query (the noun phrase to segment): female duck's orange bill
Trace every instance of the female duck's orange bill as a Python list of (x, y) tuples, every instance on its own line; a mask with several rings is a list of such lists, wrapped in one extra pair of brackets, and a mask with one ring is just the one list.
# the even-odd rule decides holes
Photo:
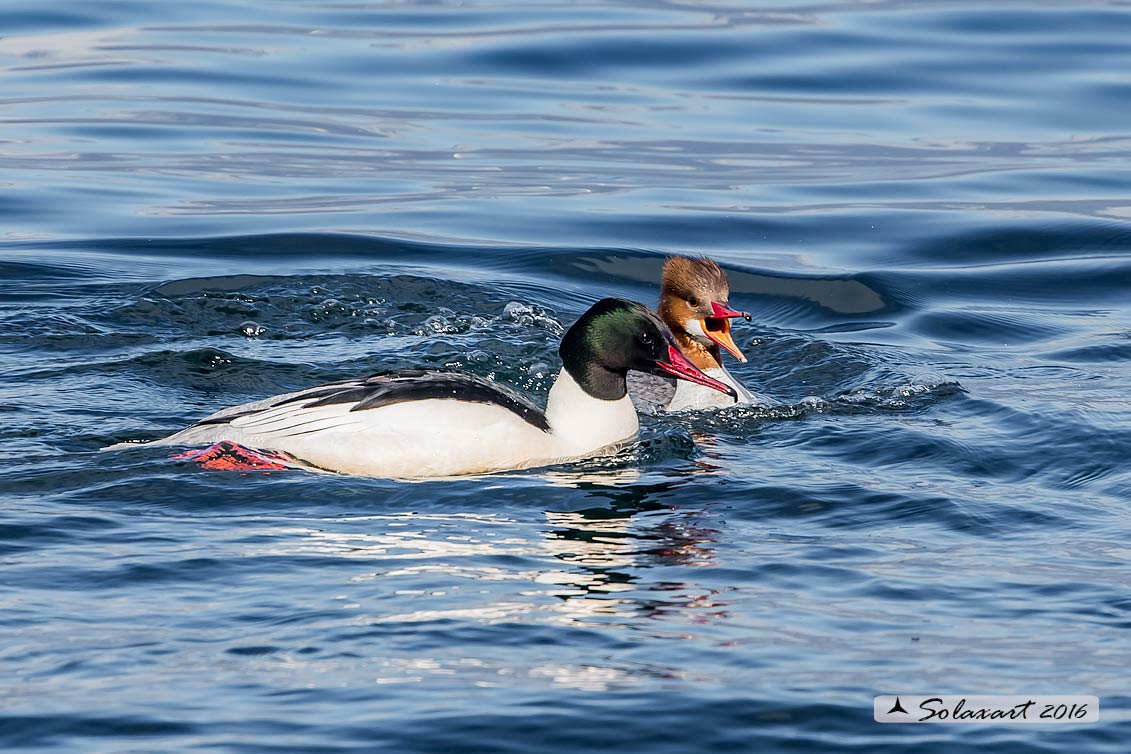
[(749, 313), (732, 310), (727, 307), (716, 302), (711, 302), (713, 316), (706, 317), (701, 320), (701, 326), (707, 337), (732, 354), (742, 362), (748, 361), (734, 342), (730, 332), (730, 318), (743, 317), (748, 321), (752, 318)]

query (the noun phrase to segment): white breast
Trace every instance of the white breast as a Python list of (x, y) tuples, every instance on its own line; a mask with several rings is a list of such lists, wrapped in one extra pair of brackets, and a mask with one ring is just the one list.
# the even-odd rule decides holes
[(616, 400), (601, 400), (586, 393), (563, 368), (556, 379), (547, 401), (546, 417), (561, 449), (576, 458), (592, 454), (593, 450), (622, 442), (635, 436), (640, 428), (636, 410), (627, 394)]
[(667, 411), (699, 410), (714, 408), (722, 408), (744, 404), (760, 404), (764, 402), (756, 397), (735, 379), (723, 366), (705, 371), (707, 375), (734, 388), (738, 394), (737, 402), (727, 395), (711, 388), (684, 380), (677, 380), (675, 394), (666, 407)]

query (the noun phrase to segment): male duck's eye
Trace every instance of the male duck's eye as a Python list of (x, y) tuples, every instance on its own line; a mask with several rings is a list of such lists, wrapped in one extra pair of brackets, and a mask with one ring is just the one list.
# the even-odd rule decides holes
[(652, 345), (654, 341), (652, 336), (647, 333), (641, 333), (638, 337), (639, 342), (644, 345), (648, 346)]

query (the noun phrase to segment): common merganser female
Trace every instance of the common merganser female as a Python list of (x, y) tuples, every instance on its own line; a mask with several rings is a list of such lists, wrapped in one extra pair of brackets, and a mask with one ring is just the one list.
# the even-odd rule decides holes
[(628, 370), (670, 375), (736, 397), (735, 389), (704, 374), (683, 356), (669, 328), (647, 306), (622, 299), (608, 298), (593, 305), (563, 336), (559, 350), (563, 365), (551, 389), (544, 412), (516, 390), (472, 374), (431, 370), (397, 371), (322, 385), (222, 410), (181, 431), (148, 445), (200, 445), (226, 441), (248, 447), (284, 453), (303, 464), (324, 470), (380, 477), (413, 478), (462, 475), (534, 467), (584, 458), (636, 436), (639, 418), (625, 388)]
[(708, 375), (734, 389), (737, 399), (725, 398), (716, 391), (704, 389), (696, 384), (634, 375), (629, 384), (632, 397), (640, 407), (655, 410), (675, 411), (726, 407), (741, 403), (758, 403), (762, 402), (733, 377), (722, 363), (720, 346), (742, 362), (747, 360), (735, 343), (731, 335), (730, 319), (742, 317), (750, 321), (750, 314), (729, 309), (729, 282), (725, 272), (711, 258), (671, 257), (664, 265), (658, 312), (675, 336), (681, 350), (695, 366)]

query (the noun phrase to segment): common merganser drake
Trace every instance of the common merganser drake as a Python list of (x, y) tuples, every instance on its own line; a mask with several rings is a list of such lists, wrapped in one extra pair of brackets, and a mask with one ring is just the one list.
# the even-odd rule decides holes
[(563, 336), (559, 350), (563, 365), (549, 393), (545, 412), (513, 389), (472, 374), (431, 370), (404, 370), (322, 385), (222, 410), (181, 431), (147, 445), (201, 445), (226, 441), (247, 447), (285, 453), (305, 466), (352, 474), (400, 478), (454, 476), (542, 466), (584, 458), (634, 437), (639, 429), (637, 413), (626, 391), (626, 375), (629, 370), (668, 375), (735, 397), (734, 388), (704, 374), (683, 356), (669, 328), (643, 304), (609, 297), (593, 305)]
[(762, 402), (729, 373), (722, 362), (720, 346), (742, 362), (748, 361), (731, 337), (731, 319), (741, 317), (750, 320), (750, 314), (729, 309), (729, 282), (725, 272), (711, 258), (671, 257), (664, 265), (658, 311), (661, 317), (674, 334), (681, 350), (695, 366), (708, 375), (732, 388), (738, 398), (733, 400), (697, 384), (634, 375), (629, 384), (633, 399), (641, 409), (675, 411), (714, 408)]

